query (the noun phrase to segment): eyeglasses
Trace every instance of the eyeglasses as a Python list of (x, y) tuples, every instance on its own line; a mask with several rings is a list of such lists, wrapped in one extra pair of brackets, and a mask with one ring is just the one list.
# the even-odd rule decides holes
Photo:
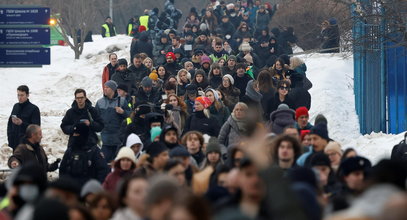
[(278, 88), (282, 90), (287, 90), (288, 92), (289, 88), (290, 87), (286, 87), (282, 86)]

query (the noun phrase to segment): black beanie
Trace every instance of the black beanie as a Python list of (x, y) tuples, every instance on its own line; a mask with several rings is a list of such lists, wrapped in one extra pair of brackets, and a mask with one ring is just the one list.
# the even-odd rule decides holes
[(128, 93), (128, 89), (129, 90), (127, 85), (125, 84), (119, 84), (117, 88), (118, 89), (120, 89), (126, 92), (127, 93)]
[(128, 63), (126, 59), (123, 58), (118, 60), (118, 64), (119, 66), (122, 65), (126, 65), (127, 68)]
[(311, 159), (310, 163), (311, 167), (318, 166), (326, 166), (331, 167), (331, 163), (329, 157), (324, 153), (320, 152), (315, 154), (314, 154)]
[(147, 147), (146, 152), (146, 153), (150, 155), (150, 158), (154, 158), (158, 156), (160, 154), (165, 151), (168, 151), (168, 149), (163, 143), (159, 142), (153, 142)]
[(310, 133), (310, 134), (314, 134), (317, 135), (326, 140), (329, 141), (330, 139), (328, 135), (327, 125), (324, 123), (320, 123), (311, 128)]
[(365, 172), (369, 170), (372, 166), (370, 161), (364, 157), (356, 156), (357, 157), (352, 157), (348, 158), (341, 162), (338, 171), (339, 176), (346, 176), (355, 171), (357, 171), (361, 170)]

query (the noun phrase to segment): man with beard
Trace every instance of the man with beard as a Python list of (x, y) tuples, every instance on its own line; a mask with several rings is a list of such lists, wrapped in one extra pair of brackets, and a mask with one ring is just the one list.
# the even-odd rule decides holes
[(173, 126), (166, 126), (161, 133), (160, 137), (160, 141), (166, 145), (169, 150), (173, 149), (174, 148), (179, 145), (178, 142), (179, 141), (178, 139), (179, 137), (177, 128)]
[(64, 155), (61, 164), (59, 172), (60, 177), (63, 176), (68, 176), (76, 180), (80, 185), (84, 185), (88, 181), (91, 179), (95, 179), (99, 181), (99, 182), (103, 182), (106, 176), (109, 172), (109, 169), (104, 158), (104, 156), (97, 146), (89, 142), (88, 139), (90, 130), (88, 126), (84, 123), (79, 123), (74, 126), (74, 130), (72, 138), (71, 145), (67, 150)]
[(8, 166), (11, 168), (15, 168), (28, 163), (32, 163), (40, 167), (46, 172), (51, 172), (56, 170), (61, 159), (57, 159), (54, 163), (50, 164), (48, 163), (48, 159), (43, 148), (40, 144), (42, 137), (42, 132), (41, 127), (37, 125), (32, 124), (27, 127), (25, 138), (24, 136), (21, 144), (17, 146), (13, 154), (8, 161)]
[(98, 139), (96, 132), (101, 132), (104, 126), (102, 119), (94, 107), (93, 107), (91, 102), (87, 99), (86, 95), (86, 91), (82, 89), (76, 89), (74, 93), (75, 100), (72, 104), (72, 106), (66, 113), (64, 117), (60, 126), (65, 135), (69, 135), (68, 147), (72, 141), (72, 138), (74, 130), (74, 125), (80, 122), (82, 122), (89, 127), (90, 131), (89, 138), (89, 142), (97, 145)]
[(301, 148), (299, 143), (297, 139), (289, 135), (281, 135), (283, 136), (279, 136), (274, 142), (274, 146), (270, 149), (273, 149), (273, 160), (277, 166), (284, 170), (285, 171), (293, 167), (296, 167), (296, 160), (301, 154)]
[(142, 79), (150, 73), (146, 66), (142, 63), (142, 58), (140, 54), (136, 54), (132, 59), (132, 65), (127, 69), (134, 75), (135, 79), (135, 83), (136, 87), (137, 87)]

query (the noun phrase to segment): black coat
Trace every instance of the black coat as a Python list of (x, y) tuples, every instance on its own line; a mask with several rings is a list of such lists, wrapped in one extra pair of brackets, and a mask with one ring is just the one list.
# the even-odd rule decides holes
[(159, 101), (161, 97), (160, 96), (159, 92), (154, 88), (152, 88), (150, 93), (147, 94), (143, 89), (144, 88), (140, 87), (137, 92), (136, 95), (136, 103), (148, 102), (156, 104), (158, 104)]
[(141, 66), (137, 68), (136, 66), (132, 65), (128, 68), (133, 74), (135, 78), (136, 82), (136, 86), (138, 86), (138, 85), (144, 77), (149, 75), (150, 73), (150, 72), (144, 64), (141, 64)]
[(127, 70), (122, 71), (116, 70), (116, 71), (111, 78), (111, 80), (115, 81), (117, 84), (118, 85), (123, 84), (127, 86), (129, 95), (130, 94), (132, 94), (132, 91), (137, 90), (136, 83), (136, 79), (135, 74), (126, 69)]
[(282, 102), (280, 101), (278, 92), (276, 92), (273, 98), (269, 103), (267, 107), (266, 115), (270, 115), (273, 111), (277, 110), (278, 106), (283, 103), (288, 105), (290, 109), (296, 110), (295, 109), (295, 105), (292, 97), (291, 94), (286, 96), (285, 100)]
[(242, 77), (238, 77), (236, 73), (233, 77), (234, 79), (234, 87), (238, 88), (240, 90), (240, 94), (239, 97), (242, 98), (246, 93), (246, 87), (248, 82), (253, 79), (247, 74), (243, 74), (245, 75)]
[(209, 81), (209, 86), (210, 84), (211, 88), (216, 89), (222, 84), (222, 77), (220, 76), (212, 76)]
[[(91, 179), (95, 179), (102, 183), (107, 175), (110, 171), (107, 165), (102, 152), (96, 145), (88, 145), (82, 149), (78, 149), (75, 147), (68, 148), (64, 155), (60, 165), (59, 172), (59, 176), (68, 176), (76, 180), (80, 185), (84, 185), (88, 181)], [(86, 155), (87, 162), (88, 166), (83, 168), (83, 170), (79, 171), (71, 171), (69, 163), (73, 154), (77, 153), (79, 151)]]
[(194, 113), (190, 116), (187, 118), (183, 133), (184, 132), (185, 133), (189, 131), (193, 131), (193, 130), (201, 132), (203, 134), (208, 134), (208, 135), (217, 137), (219, 134), (220, 126), (216, 119), (212, 117), (208, 118), (204, 115), (203, 111), (199, 111)]
[(171, 74), (169, 75), (174, 75), (176, 76), (178, 72), (181, 68), (175, 61), (172, 63), (165, 63), (164, 66), (167, 72)]
[(39, 108), (28, 100), (23, 103), (16, 103), (13, 107), (11, 115), (15, 115), (22, 120), (22, 125), (15, 125), (12, 121), (12, 117), (10, 116), (8, 121), (7, 128), (8, 142), (10, 147), (14, 150), (20, 142), (21, 138), (25, 135), (26, 129), (30, 124), (34, 124), (41, 125), (41, 121)]
[(96, 110), (92, 105), (92, 103), (88, 100), (86, 100), (85, 108), (79, 109), (76, 101), (73, 102), (70, 109), (66, 113), (62, 120), (62, 122), (60, 126), (65, 135), (69, 135), (68, 146), (72, 145), (72, 136), (74, 132), (74, 127), (78, 122), (79, 124), (81, 119), (86, 119), (90, 121), (90, 125), (89, 142), (94, 145), (96, 145), (98, 141), (98, 136), (97, 138), (96, 132), (101, 132), (104, 127), (103, 121), (101, 117)]
[(137, 40), (133, 40), (131, 44), (130, 55), (131, 60), (136, 54), (141, 53), (146, 53), (151, 59), (153, 56), (153, 45), (149, 40), (148, 36), (148, 32), (145, 31), (140, 34), (140, 38)]

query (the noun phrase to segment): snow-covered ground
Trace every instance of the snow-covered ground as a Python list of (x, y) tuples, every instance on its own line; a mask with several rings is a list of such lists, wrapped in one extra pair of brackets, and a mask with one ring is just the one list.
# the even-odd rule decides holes
[[(69, 47), (53, 46), (51, 50), (51, 65), (40, 68), (0, 68), (0, 76), (3, 80), (0, 87), (0, 125), (0, 167), (5, 167), (8, 158), (11, 154), (11, 150), (7, 145), (7, 121), (14, 103), (17, 102), (16, 89), (19, 85), (26, 84), (31, 88), (30, 100), (39, 107), (41, 111), (43, 134), (43, 139), (42, 143), (51, 161), (62, 157), (67, 143), (67, 137), (62, 132), (59, 126), (64, 113), (71, 105), (74, 99), (73, 91), (77, 88), (85, 88), (89, 98), (94, 104), (102, 95), (101, 75), (103, 67), (108, 63), (108, 52), (113, 48), (117, 48), (118, 57), (129, 59), (129, 48), (132, 38), (125, 36), (119, 36), (111, 38), (102, 38), (98, 36), (93, 36), (94, 42), (86, 43), (83, 54), (80, 60), (73, 60), (74, 53)], [(393, 145), (397, 143), (402, 139), (402, 135), (391, 135), (378, 133), (362, 136), (359, 132), (358, 119), (354, 109), (353, 78), (352, 70), (353, 66), (352, 58), (344, 58), (340, 55), (320, 54), (302, 56), (308, 67), (307, 73), (314, 86), (310, 91), (312, 96), (311, 122), (318, 113), (322, 113), (327, 117), (330, 137), (342, 143), (344, 149), (348, 147), (354, 147), (361, 154), (376, 162), (381, 158), (389, 156)]]

